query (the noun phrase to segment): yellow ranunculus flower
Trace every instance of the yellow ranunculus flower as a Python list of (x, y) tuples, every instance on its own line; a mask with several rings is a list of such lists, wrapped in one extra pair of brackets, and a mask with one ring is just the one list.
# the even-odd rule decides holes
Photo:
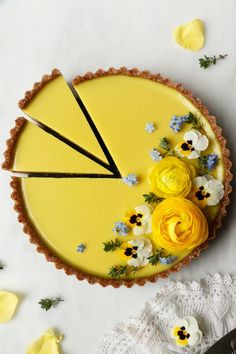
[(148, 181), (152, 187), (152, 191), (158, 196), (163, 198), (174, 197), (187, 197), (191, 190), (192, 184), (191, 180), (195, 177), (195, 171), (194, 167), (186, 164), (178, 158), (174, 157), (166, 157), (156, 164), (149, 169), (148, 174)]
[(186, 250), (192, 250), (208, 239), (208, 224), (204, 215), (198, 207), (190, 201), (180, 197), (175, 198), (168, 198), (161, 202), (156, 208), (153, 213), (152, 220), (153, 240), (158, 246), (170, 251), (175, 252)]

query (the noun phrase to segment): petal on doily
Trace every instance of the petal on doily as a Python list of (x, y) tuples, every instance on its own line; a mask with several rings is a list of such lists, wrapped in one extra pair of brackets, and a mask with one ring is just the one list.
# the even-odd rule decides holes
[(197, 330), (197, 331), (193, 329), (193, 332), (190, 327), (188, 333), (189, 331), (190, 337), (188, 339), (188, 343), (191, 347), (192, 346), (196, 345), (200, 343), (202, 339), (202, 332), (199, 330)]
[(187, 320), (185, 319), (179, 319), (175, 324), (174, 328), (175, 327), (181, 327), (179, 328), (184, 327), (185, 327), (185, 330), (188, 330), (189, 324)]
[(197, 321), (193, 316), (186, 316), (185, 318), (184, 316), (184, 321), (185, 319), (188, 323), (188, 328), (190, 329), (191, 327), (191, 330), (198, 330), (199, 328)]

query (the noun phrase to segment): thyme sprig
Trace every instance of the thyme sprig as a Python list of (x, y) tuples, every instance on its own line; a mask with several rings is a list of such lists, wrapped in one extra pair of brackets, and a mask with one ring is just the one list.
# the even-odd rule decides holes
[(59, 297), (55, 298), (46, 298), (42, 299), (37, 303), (40, 304), (41, 308), (45, 310), (46, 311), (47, 311), (53, 307), (54, 309), (60, 302), (65, 301), (62, 298)]
[(0, 270), (4, 269), (3, 263), (0, 261)]
[(136, 274), (142, 267), (137, 267), (125, 265), (113, 265), (115, 266), (111, 266), (109, 270), (108, 275), (115, 279), (120, 279), (124, 274), (124, 276), (128, 276), (132, 274)]
[(169, 152), (171, 148), (170, 144), (166, 137), (164, 137), (160, 139), (160, 143), (159, 144), (160, 148), (164, 149), (166, 152)]
[(111, 240), (107, 242), (105, 242), (103, 243), (104, 247), (104, 251), (107, 252), (113, 252), (122, 245), (122, 242), (120, 241), (116, 238), (115, 241)]
[(191, 112), (189, 112), (189, 114), (186, 119), (185, 122), (189, 124), (192, 124), (192, 128), (198, 130), (203, 130), (203, 128), (202, 124), (198, 118)]
[(221, 55), (221, 53), (218, 57), (214, 55), (215, 56), (209, 57), (205, 55), (204, 54), (204, 58), (199, 58), (199, 62), (200, 66), (201, 67), (205, 69), (212, 65), (215, 65), (216, 64), (218, 60), (225, 59), (228, 55), (229, 54)]
[(147, 202), (149, 204), (158, 204), (162, 201), (163, 201), (164, 198), (162, 198), (158, 197), (155, 193), (151, 192), (147, 194), (143, 194), (143, 196), (145, 200), (145, 202)]
[(108, 275), (112, 277), (112, 278), (119, 279), (123, 275), (127, 275), (128, 267), (127, 265), (113, 265), (115, 266), (111, 266), (109, 270)]
[(160, 139), (159, 147), (163, 150), (164, 150), (164, 153), (162, 155), (163, 157), (170, 156), (174, 156), (176, 155), (174, 150), (171, 149), (171, 145), (167, 138), (165, 137), (164, 137)]

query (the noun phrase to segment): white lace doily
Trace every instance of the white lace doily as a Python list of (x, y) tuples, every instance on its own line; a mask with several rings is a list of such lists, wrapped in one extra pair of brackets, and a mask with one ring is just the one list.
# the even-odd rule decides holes
[[(125, 321), (103, 337), (97, 351), (98, 354), (185, 354), (202, 354), (216, 342), (231, 330), (236, 328), (236, 306), (235, 302), (236, 294), (236, 278), (228, 275), (223, 276), (216, 274), (213, 276), (206, 276), (200, 283), (194, 282), (179, 282), (171, 281), (165, 286), (158, 291), (155, 299), (150, 301), (145, 304), (145, 308), (136, 316)], [(170, 335), (170, 330), (178, 318), (182, 318), (188, 315), (190, 315), (196, 318), (203, 333), (203, 338), (201, 343), (195, 347), (181, 348), (174, 343)]]

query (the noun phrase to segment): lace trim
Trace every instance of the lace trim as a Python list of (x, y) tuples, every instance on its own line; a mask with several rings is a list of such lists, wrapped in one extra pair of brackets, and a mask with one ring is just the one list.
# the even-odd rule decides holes
[[(213, 276), (208, 275), (198, 283), (194, 281), (190, 282), (181, 282), (171, 281), (157, 292), (156, 297), (152, 300), (147, 302), (143, 310), (134, 317), (128, 319), (109, 332), (103, 337), (97, 350), (97, 354), (150, 354), (202, 354), (216, 342), (231, 330), (236, 327), (236, 307), (235, 303), (236, 295), (236, 278), (229, 275), (224, 275), (216, 274)], [(178, 318), (182, 318), (190, 314), (196, 318), (204, 335), (201, 343), (195, 347), (187, 348), (181, 348), (176, 346), (173, 342), (170, 335), (170, 330)]]

